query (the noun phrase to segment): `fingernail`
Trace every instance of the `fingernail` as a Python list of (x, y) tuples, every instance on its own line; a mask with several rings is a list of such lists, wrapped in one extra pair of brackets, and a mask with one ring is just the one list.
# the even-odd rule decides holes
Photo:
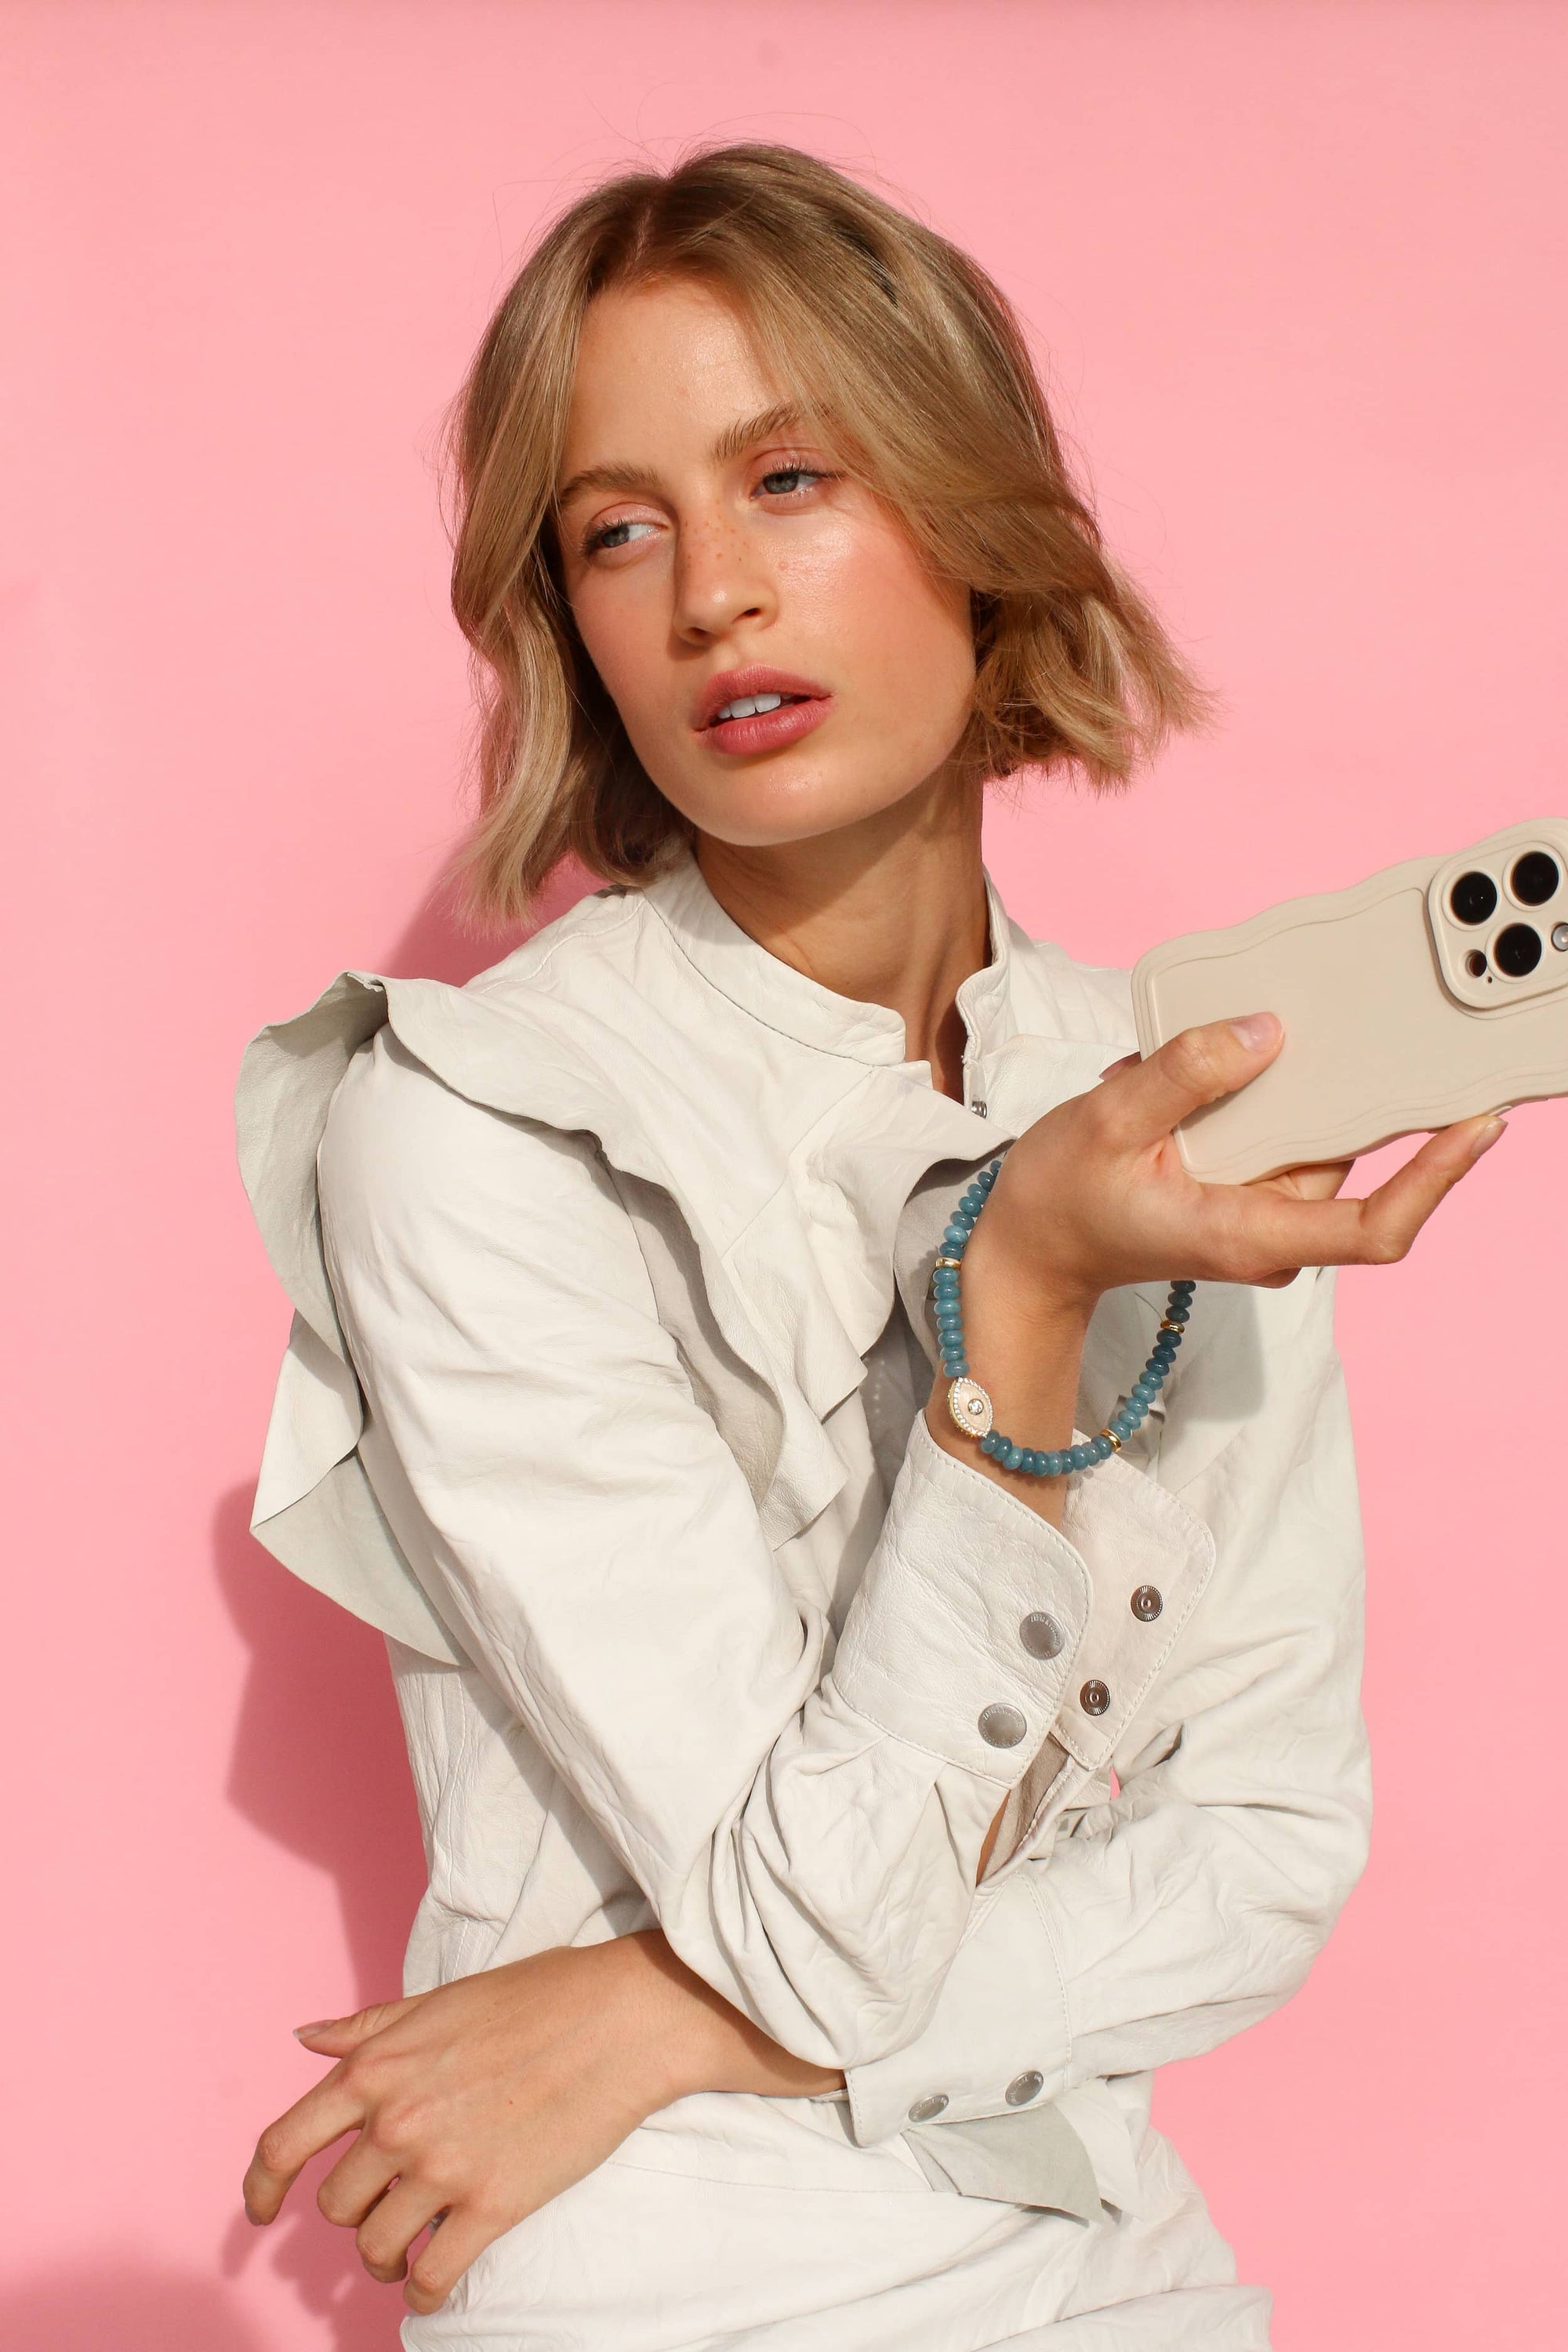
[(1495, 1116), (1482, 1130), (1472, 1150), (1472, 1160), (1477, 1159), (1491, 1148), (1506, 1129), (1507, 1121), (1500, 1116)]
[(1234, 1033), (1244, 1046), (1250, 1050), (1258, 1050), (1274, 1042), (1279, 1031), (1279, 1022), (1274, 1014), (1266, 1012), (1234, 1019), (1231, 1024)]
[(291, 2030), (297, 2039), (326, 2032), (339, 2021), (335, 2020), (321, 2020), (300, 2025)]

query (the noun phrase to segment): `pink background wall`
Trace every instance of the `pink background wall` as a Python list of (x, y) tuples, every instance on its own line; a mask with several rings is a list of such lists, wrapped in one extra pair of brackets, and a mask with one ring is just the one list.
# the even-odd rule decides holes
[[(1025, 922), (1099, 960), (1567, 802), (1558, 748), (1564, 613), (1563, 120), (1568, 16), (1527, 5), (704, 5), (16, 4), (0, 18), (7, 441), (0, 721), (6, 740), (7, 1281), (8, 1973), (1, 2345), (38, 2352), (365, 2352), (395, 2343), (396, 2309), (305, 2200), (266, 2239), (236, 2221), (237, 2179), (258, 2126), (314, 2076), (287, 2028), (391, 1988), (419, 1874), (412, 1810), (379, 1645), (249, 1545), (247, 1503), (286, 1317), (234, 1177), (228, 1096), (242, 1042), (348, 963), (458, 977), (490, 958), (426, 902), (454, 828), (467, 694), (428, 461), (436, 424), (510, 264), (549, 207), (603, 167), (704, 133), (783, 136), (884, 175), (998, 273), (1039, 338), (1115, 540), (1137, 562), (1229, 704), (1225, 730), (1110, 807), (1042, 789), (992, 825), (991, 860)], [(1253, 2276), (1276, 2286), (1280, 2352), (1548, 2341), (1561, 2296), (1563, 1564), (1555, 1415), (1568, 1298), (1560, 1215), (1568, 1112), (1530, 1110), (1406, 1265), (1343, 1285), (1371, 1549), (1370, 1706), (1381, 1802), (1373, 1866), (1305, 1994), (1275, 2020), (1163, 2082), (1160, 2105)]]

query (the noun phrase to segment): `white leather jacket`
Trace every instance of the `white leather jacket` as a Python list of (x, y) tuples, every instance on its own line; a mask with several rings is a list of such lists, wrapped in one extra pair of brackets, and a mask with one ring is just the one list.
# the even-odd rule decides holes
[[(282, 1560), (388, 1634), (431, 1863), (409, 1956), (409, 1990), (540, 1949), (658, 1925), (691, 1968), (790, 2051), (847, 2072), (847, 2100), (687, 2099), (637, 2134), (645, 2161), (724, 2178), (837, 2177), (847, 2162), (918, 2164), (934, 2186), (1064, 2208), (1130, 2203), (1149, 2069), (1205, 2050), (1278, 2005), (1299, 1985), (1364, 1861), (1369, 1786), (1359, 1695), (1362, 1567), (1353, 1468), (1327, 1273), (1307, 1271), (1281, 1292), (1203, 1286), (1164, 1401), (1122, 1454), (1072, 1483), (1063, 1533), (932, 1443), (920, 1412), (936, 1358), (925, 1297), (938, 1234), (966, 1176), (1051, 1106), (1086, 1088), (1133, 1043), (1125, 980), (1026, 939), (990, 890), (993, 961), (964, 984), (965, 1103), (938, 1094), (891, 1012), (839, 998), (774, 959), (728, 919), (690, 860), (642, 892), (601, 891), (466, 988), (344, 973), (310, 1011), (254, 1041), (239, 1087), (241, 1160), (261, 1227), (297, 1311), (256, 1496), (255, 1532)], [(1107, 1297), (1090, 1328), (1078, 1420), (1099, 1428), (1147, 1355), (1164, 1292), (1139, 1287)], [(977, 1890), (981, 1841), (1005, 1799), (1005, 1834)], [(999, 1705), (1027, 1726), (1014, 1746), (987, 1740)], [(1060, 1635), (1050, 1657), (1019, 1635), (1046, 1616)]]

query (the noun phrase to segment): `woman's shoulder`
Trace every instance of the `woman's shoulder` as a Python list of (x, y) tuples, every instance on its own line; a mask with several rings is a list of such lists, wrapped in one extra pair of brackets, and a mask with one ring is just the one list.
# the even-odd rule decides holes
[(356, 1265), (376, 1280), (396, 1264), (420, 1265), (426, 1284), (438, 1284), (444, 1267), (508, 1259), (553, 1276), (617, 1270), (631, 1232), (594, 1134), (500, 1111), (447, 1083), (386, 1024), (354, 1056), (327, 1107), (314, 1160), (321, 1229), (335, 1265)]

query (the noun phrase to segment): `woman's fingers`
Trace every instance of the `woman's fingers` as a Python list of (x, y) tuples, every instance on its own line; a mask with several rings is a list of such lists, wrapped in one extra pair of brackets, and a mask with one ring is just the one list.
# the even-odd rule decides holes
[(1122, 1139), (1137, 1150), (1159, 1142), (1186, 1116), (1232, 1093), (1262, 1072), (1276, 1056), (1283, 1042), (1283, 1027), (1274, 1014), (1265, 1012), (1184, 1030), (1134, 1067), (1118, 1069), (1104, 1077), (1106, 1106)]
[(275, 2218), (290, 2186), (308, 2158), (363, 2122), (363, 2097), (350, 2090), (340, 2067), (263, 2132), (243, 2183), (246, 2212), (253, 2223), (266, 2224)]
[(403, 2000), (375, 2004), (344, 2018), (320, 2021), (293, 2029), (296, 2039), (314, 2053), (342, 2058), (365, 2041), (416, 2010), (429, 1996), (421, 1994)]
[(1491, 1112), (1436, 1132), (1415, 1156), (1361, 1203), (1364, 1234), (1373, 1244), (1372, 1262), (1380, 1262), (1384, 1255), (1400, 1256), (1449, 1191), (1503, 1133), (1506, 1122)]
[(1351, 1160), (1337, 1162), (1308, 1164), (1284, 1171), (1279, 1177), (1263, 1181), (1287, 1196), (1305, 1200), (1323, 1200), (1336, 1197), (1354, 1164)]
[(337, 2227), (359, 2227), (398, 2177), (398, 2160), (367, 2131), (363, 2131), (321, 2182), (317, 2194), (317, 2204), (324, 2218)]
[(522, 2215), (507, 2219), (470, 2202), (449, 2210), (413, 2263), (405, 2290), (405, 2302), (416, 2314), (427, 2315), (439, 2309), (468, 2268), (489, 2245)]
[(1406, 1165), (1363, 1200), (1295, 1198), (1268, 1187), (1205, 1187), (1197, 1216), (1208, 1278), (1259, 1284), (1287, 1266), (1389, 1263), (1403, 1257), (1439, 1202), (1502, 1131), (1502, 1123), (1489, 1114), (1435, 1133)]
[(401, 2280), (406, 2275), (408, 2249), (416, 2236), (433, 2221), (444, 2204), (440, 2193), (415, 2177), (397, 2180), (365, 2216), (357, 2232), (356, 2242), (363, 2263), (371, 2275), (384, 2284)]

